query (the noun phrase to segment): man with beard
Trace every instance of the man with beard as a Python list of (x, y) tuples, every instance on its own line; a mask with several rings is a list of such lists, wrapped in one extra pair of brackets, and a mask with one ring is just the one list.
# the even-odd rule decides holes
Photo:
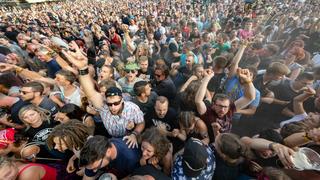
[(79, 78), (80, 84), (84, 92), (88, 99), (99, 112), (104, 125), (108, 132), (112, 137), (121, 137), (125, 140), (129, 147), (129, 148), (138, 146), (137, 140), (137, 136), (143, 131), (145, 126), (142, 112), (137, 105), (131, 102), (127, 102), (123, 100), (122, 93), (119, 88), (113, 87), (108, 88), (105, 94), (106, 97), (105, 102), (103, 97), (95, 88), (93, 80), (89, 72), (88, 62), (88, 58), (82, 54), (80, 48), (74, 43), (76, 42), (71, 42), (75, 48), (75, 52), (67, 51), (69, 52), (63, 51), (63, 52), (70, 62), (79, 69)]

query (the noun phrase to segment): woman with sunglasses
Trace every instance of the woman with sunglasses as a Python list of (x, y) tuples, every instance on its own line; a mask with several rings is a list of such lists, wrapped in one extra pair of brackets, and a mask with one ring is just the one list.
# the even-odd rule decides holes
[(158, 169), (163, 171), (165, 174), (170, 175), (171, 170), (172, 158), (172, 148), (170, 142), (166, 137), (165, 135), (161, 134), (161, 133), (158, 128), (153, 127), (148, 129), (142, 134), (140, 138), (141, 146), (142, 156), (140, 160), (140, 165), (143, 166), (147, 165), (151, 165)]

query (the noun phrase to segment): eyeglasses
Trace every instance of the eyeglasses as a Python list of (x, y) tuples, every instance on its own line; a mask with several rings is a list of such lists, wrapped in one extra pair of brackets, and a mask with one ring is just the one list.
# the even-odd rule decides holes
[(131, 73), (129, 72), (133, 73), (131, 74), (136, 73), (136, 70), (125, 70), (126, 73)]
[(225, 109), (230, 107), (228, 106), (226, 106), (218, 104), (214, 104), (214, 105), (219, 107), (220, 108), (225, 108)]
[(122, 100), (121, 98), (121, 100), (116, 102), (110, 103), (107, 102), (107, 104), (106, 102), (107, 106), (111, 107), (111, 106), (115, 105), (113, 106), (119, 106), (117, 105), (121, 104)]

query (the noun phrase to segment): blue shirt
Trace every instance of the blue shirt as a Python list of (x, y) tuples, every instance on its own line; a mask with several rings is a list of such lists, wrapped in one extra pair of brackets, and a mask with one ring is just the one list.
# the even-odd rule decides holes
[(173, 168), (171, 175), (173, 180), (208, 180), (212, 179), (216, 166), (215, 160), (215, 156), (213, 151), (208, 147), (207, 148), (208, 155), (207, 164), (207, 168), (202, 170), (200, 175), (196, 177), (188, 177), (184, 175), (182, 163), (183, 160), (182, 155), (178, 155), (174, 163)]
[(122, 138), (113, 138), (110, 140), (117, 150), (117, 158), (110, 162), (111, 163), (107, 166), (109, 167), (111, 172), (115, 174), (118, 178), (123, 178), (127, 176), (132, 173), (135, 169), (139, 167), (140, 165), (139, 160), (140, 162), (141, 153), (140, 148), (128, 148), (128, 146), (125, 141), (122, 140)]

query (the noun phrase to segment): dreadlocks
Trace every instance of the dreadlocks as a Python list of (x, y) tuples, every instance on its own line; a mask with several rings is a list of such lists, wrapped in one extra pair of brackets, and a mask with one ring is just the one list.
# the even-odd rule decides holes
[(73, 149), (78, 150), (80, 150), (83, 146), (90, 134), (89, 132), (90, 132), (89, 128), (81, 122), (75, 119), (71, 120), (66, 123), (56, 126), (50, 134), (47, 140), (47, 144), (50, 149), (54, 148), (54, 144), (55, 144), (53, 140), (55, 137), (59, 137), (60, 145), (62, 141), (66, 144), (67, 148), (72, 151)]

